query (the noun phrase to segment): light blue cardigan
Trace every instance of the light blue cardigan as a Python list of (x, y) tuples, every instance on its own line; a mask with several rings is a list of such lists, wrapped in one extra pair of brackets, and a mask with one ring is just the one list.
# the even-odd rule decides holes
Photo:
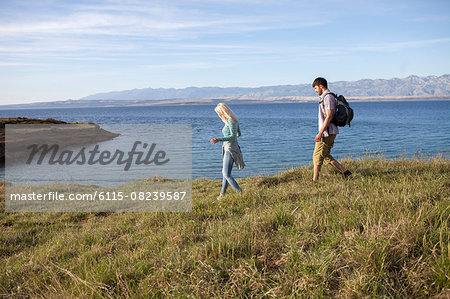
[(237, 168), (241, 169), (245, 167), (245, 162), (244, 164), (243, 156), (237, 141), (237, 137), (241, 137), (241, 133), (238, 122), (233, 122), (232, 120), (228, 119), (226, 124), (222, 130), (224, 137), (218, 139), (216, 140), (224, 142), (222, 149), (222, 158), (227, 150), (230, 152), (235, 163)]
[(230, 142), (237, 142), (237, 137), (241, 136), (241, 133), (238, 122), (234, 122), (230, 119), (228, 119), (222, 130), (223, 136), (225, 137), (220, 137), (216, 139), (219, 141), (224, 142), (224, 145)]

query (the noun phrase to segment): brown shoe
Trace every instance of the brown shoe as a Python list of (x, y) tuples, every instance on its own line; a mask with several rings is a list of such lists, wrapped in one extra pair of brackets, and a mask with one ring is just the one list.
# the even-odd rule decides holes
[(348, 179), (352, 174), (349, 170), (346, 170), (343, 174), (344, 179)]

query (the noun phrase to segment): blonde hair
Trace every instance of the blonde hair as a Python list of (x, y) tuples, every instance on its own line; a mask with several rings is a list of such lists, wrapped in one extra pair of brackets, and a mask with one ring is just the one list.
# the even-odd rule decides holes
[(228, 125), (227, 120), (232, 120), (230, 121), (238, 122), (238, 119), (233, 112), (227, 105), (223, 103), (219, 103), (215, 108), (215, 111), (224, 123)]

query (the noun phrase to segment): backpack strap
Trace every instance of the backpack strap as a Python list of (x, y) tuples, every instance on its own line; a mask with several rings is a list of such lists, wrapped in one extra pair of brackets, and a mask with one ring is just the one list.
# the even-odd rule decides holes
[(327, 93), (323, 95), (322, 100), (319, 101), (319, 104), (323, 103), (325, 96), (331, 94), (333, 96), (334, 96), (335, 99), (337, 99), (337, 98), (336, 94), (335, 94), (331, 92), (327, 92)]

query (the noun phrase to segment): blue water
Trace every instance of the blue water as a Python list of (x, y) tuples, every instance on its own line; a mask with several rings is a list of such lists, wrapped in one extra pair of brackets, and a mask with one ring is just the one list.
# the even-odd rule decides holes
[[(332, 151), (333, 156), (338, 159), (345, 157), (359, 158), (369, 153), (383, 153), (385, 157), (412, 156), (421, 152), (426, 155), (449, 154), (450, 135), (449, 131), (450, 123), (450, 101), (416, 101), (412, 102), (360, 102), (350, 103), (355, 112), (351, 127), (341, 128)], [(233, 171), (233, 176), (240, 177), (261, 174), (265, 175), (277, 173), (289, 168), (312, 163), (312, 154), (314, 146), (314, 138), (317, 132), (317, 103), (279, 103), (275, 104), (236, 104), (230, 106), (239, 118), (242, 135), (238, 140), (243, 152), (246, 164), (245, 170)], [(146, 123), (169, 124), (192, 124), (193, 160), (192, 178), (205, 177), (215, 179), (221, 178), (221, 144), (211, 145), (209, 139), (220, 136), (223, 124), (214, 111), (214, 105), (194, 105), (187, 106), (112, 107), (102, 108), (88, 108), (0, 110), (0, 117), (52, 118), (66, 121), (81, 122), (94, 122), (100, 124), (141, 124)]]

